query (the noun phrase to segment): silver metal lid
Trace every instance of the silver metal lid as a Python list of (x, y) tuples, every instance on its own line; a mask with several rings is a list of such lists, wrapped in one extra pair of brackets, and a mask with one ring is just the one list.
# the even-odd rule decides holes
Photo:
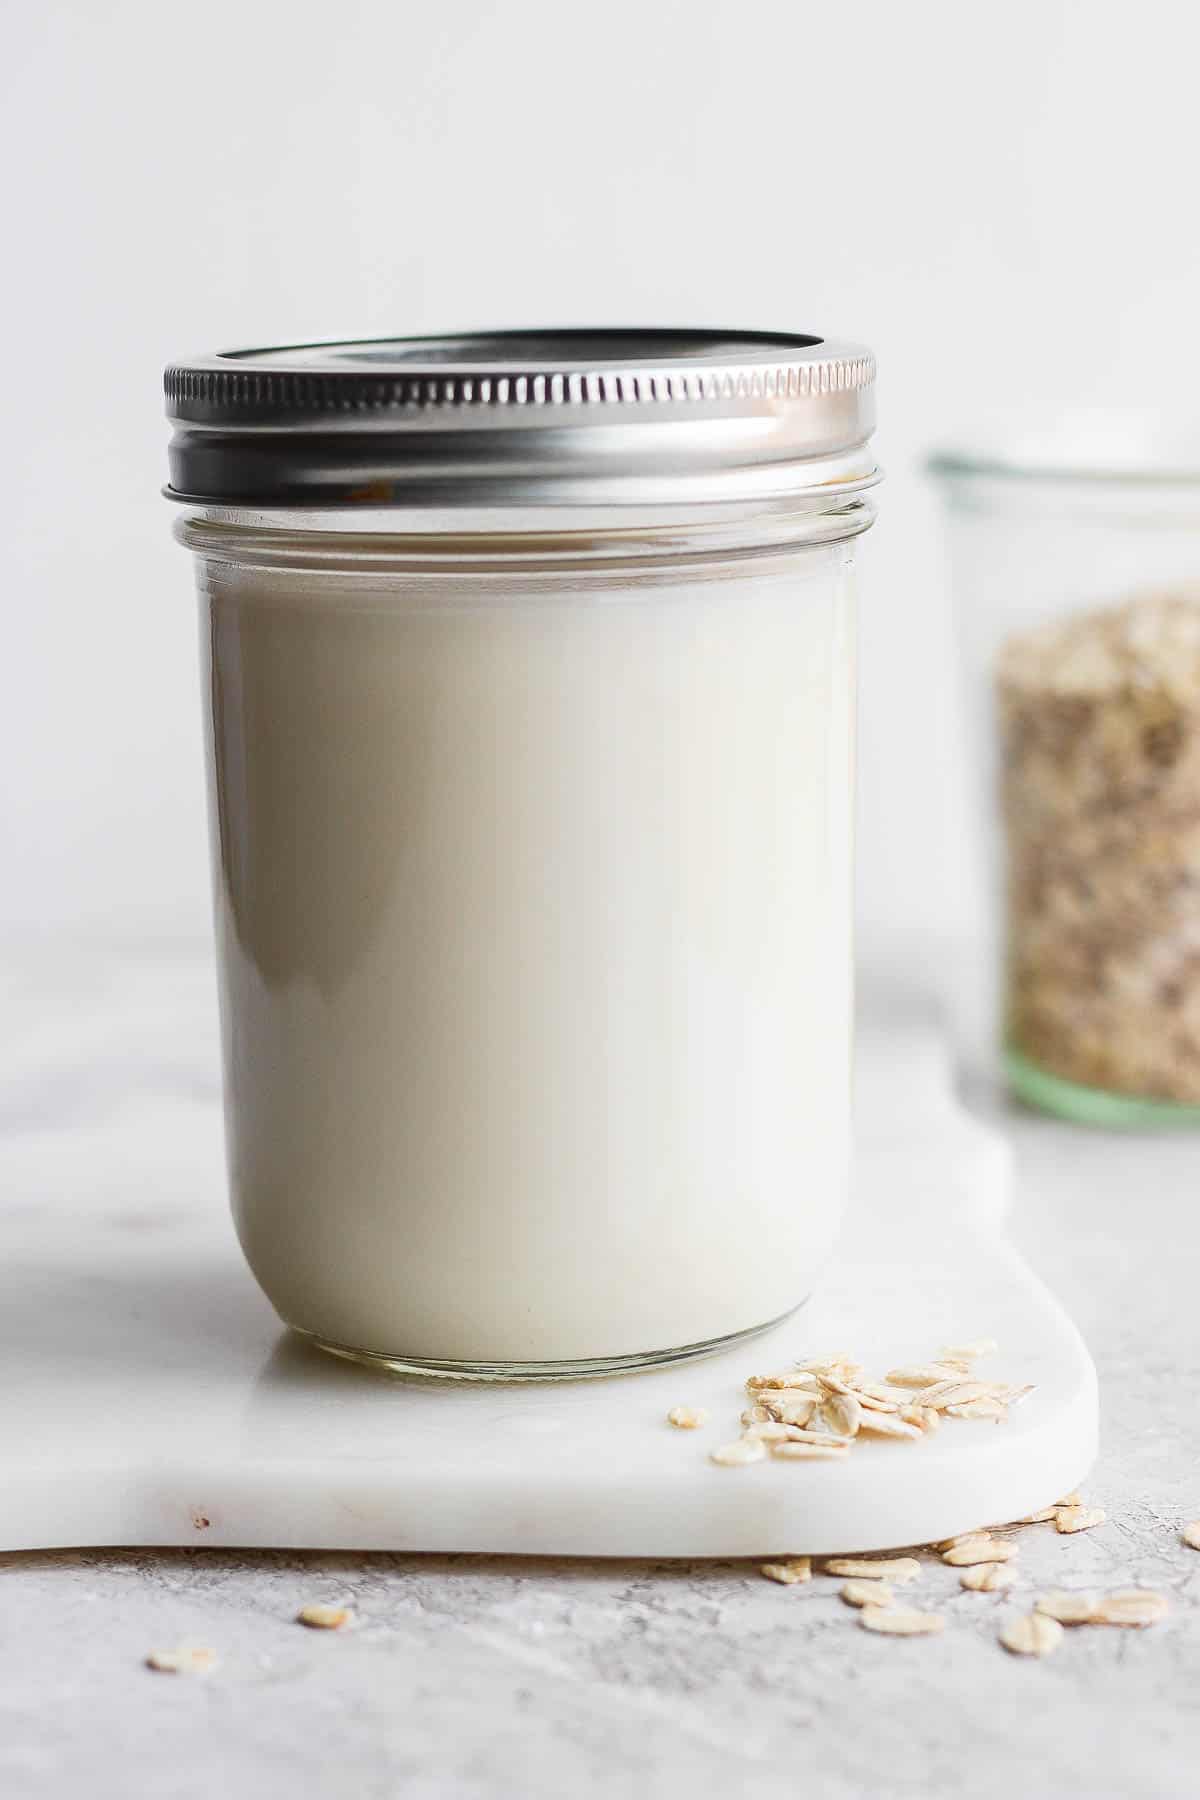
[(631, 508), (846, 497), (879, 478), (867, 445), (874, 425), (874, 360), (862, 346), (783, 334), (654, 329), (520, 331), (330, 343), (225, 352), (170, 365), (165, 374), (167, 410), (172, 426), (169, 497), (202, 505), (407, 508), (606, 507)]

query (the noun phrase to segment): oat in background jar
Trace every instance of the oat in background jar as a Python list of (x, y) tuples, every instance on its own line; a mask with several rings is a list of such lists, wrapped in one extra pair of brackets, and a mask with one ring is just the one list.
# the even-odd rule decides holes
[(1006, 1040), (1011, 1054), (1068, 1081), (1132, 1096), (1200, 1104), (1200, 595), (1152, 595), (1016, 636), (1000, 651), (996, 676), (1001, 755), (1001, 800), (1007, 843), (1008, 952), (1006, 970)]
[(959, 1004), (968, 1044), (977, 1055), (987, 1038), (1000, 1045), (1005, 1075), (1017, 1098), (1075, 1121), (1113, 1127), (1200, 1124), (1200, 458), (1145, 456), (1131, 448), (1108, 463), (1088, 458), (1077, 444), (1035, 460), (945, 454), (933, 460), (948, 506), (955, 606), (966, 674), (964, 723), (972, 741), (970, 815), (984, 889), (963, 992), (988, 1005)]

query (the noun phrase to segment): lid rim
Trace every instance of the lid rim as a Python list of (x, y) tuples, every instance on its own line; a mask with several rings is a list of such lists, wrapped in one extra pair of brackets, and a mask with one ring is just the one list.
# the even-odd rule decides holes
[(874, 426), (875, 359), (864, 346), (807, 335), (698, 330), (600, 329), (351, 340), (222, 353), (172, 362), (163, 374), (167, 413), (173, 425), (170, 486), (194, 499), (238, 503), (252, 486), (260, 503), (290, 495), (339, 504), (363, 500), (362, 486), (394, 485), (390, 503), (404, 505), (407, 489), (432, 476), (438, 485), (475, 487), (479, 478), (510, 504), (553, 503), (558, 490), (578, 500), (581, 480), (592, 480), (599, 499), (617, 472), (698, 495), (726, 483), (731, 496), (744, 494), (755, 470), (788, 470), (793, 492), (807, 492), (839, 478), (839, 461), (852, 478)]

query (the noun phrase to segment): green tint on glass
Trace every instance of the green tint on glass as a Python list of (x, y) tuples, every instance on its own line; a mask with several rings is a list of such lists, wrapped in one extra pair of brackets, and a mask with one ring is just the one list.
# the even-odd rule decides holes
[(1200, 1127), (1200, 1106), (1122, 1094), (1084, 1086), (1051, 1074), (1027, 1059), (1021, 1052), (1006, 1046), (1003, 1057), (1009, 1087), (1018, 1100), (1041, 1111), (1078, 1124), (1105, 1129), (1135, 1131)]

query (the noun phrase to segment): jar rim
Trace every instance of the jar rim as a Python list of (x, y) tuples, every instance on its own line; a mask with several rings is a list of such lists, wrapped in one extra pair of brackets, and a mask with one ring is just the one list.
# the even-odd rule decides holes
[(946, 444), (929, 453), (925, 463), (926, 473), (943, 480), (979, 478), (1017, 482), (1111, 486), (1122, 485), (1137, 489), (1178, 488), (1200, 485), (1200, 440), (1191, 421), (1157, 411), (1097, 408), (1068, 412), (1031, 432), (999, 432), (964, 442)]
[(500, 572), (601, 574), (664, 565), (708, 566), (751, 558), (766, 558), (841, 544), (867, 531), (875, 519), (875, 504), (863, 483), (833, 507), (798, 501), (786, 507), (676, 509), (673, 514), (599, 517), (582, 513), (527, 519), (517, 527), (511, 516), (412, 515), (391, 509), (355, 510), (296, 508), (256, 509), (209, 505), (180, 507), (173, 528), (177, 541), (206, 559), (239, 564), (368, 575), (388, 571), (464, 576)]
[(1082, 465), (1008, 461), (998, 457), (978, 456), (954, 452), (940, 452), (928, 456), (925, 466), (927, 473), (938, 478), (955, 479), (976, 477), (1016, 482), (1136, 487), (1143, 489), (1200, 487), (1200, 469), (1141, 469), (1134, 467), (1093, 468)]

